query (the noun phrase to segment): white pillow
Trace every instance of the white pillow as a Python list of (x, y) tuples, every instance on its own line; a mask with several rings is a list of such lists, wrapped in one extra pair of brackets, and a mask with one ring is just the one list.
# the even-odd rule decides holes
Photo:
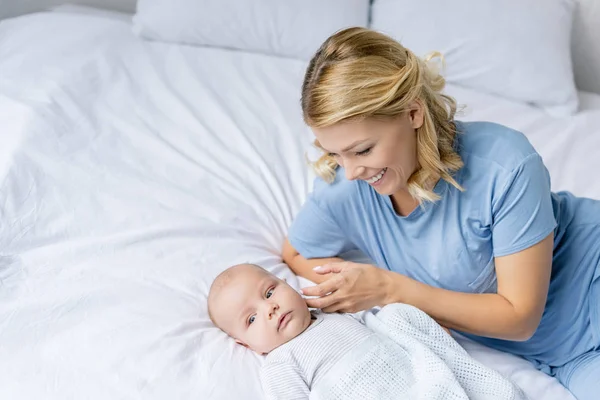
[(445, 57), (446, 67), (443, 73), (447, 81), (542, 107), (554, 115), (569, 115), (577, 112), (578, 102), (571, 59), (570, 44), (574, 5), (572, 0), (418, 0), (373, 0), (371, 28), (391, 35), (418, 55), (423, 56), (432, 51), (440, 51)]
[(220, 47), (250, 51), (301, 59), (310, 59), (324, 40), (337, 30), (352, 26), (368, 26), (369, 0), (139, 0), (134, 21), (134, 32), (148, 39), (194, 45)]

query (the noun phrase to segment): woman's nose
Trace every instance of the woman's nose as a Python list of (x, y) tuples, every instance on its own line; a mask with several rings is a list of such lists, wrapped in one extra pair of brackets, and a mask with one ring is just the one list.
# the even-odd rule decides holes
[(348, 163), (347, 163), (345, 167), (346, 178), (349, 180), (355, 180), (359, 178), (364, 172), (364, 167), (360, 166), (356, 166), (352, 164)]

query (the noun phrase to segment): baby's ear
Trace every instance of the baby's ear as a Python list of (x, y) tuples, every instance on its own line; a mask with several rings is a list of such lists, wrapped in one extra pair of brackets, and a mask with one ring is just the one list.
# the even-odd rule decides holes
[(236, 343), (245, 347), (248, 348), (248, 345), (237, 339), (235, 339), (235, 341)]

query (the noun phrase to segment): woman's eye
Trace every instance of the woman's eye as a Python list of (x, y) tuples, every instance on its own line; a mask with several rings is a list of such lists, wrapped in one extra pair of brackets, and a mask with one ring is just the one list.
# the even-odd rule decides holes
[(371, 152), (372, 148), (372, 147), (369, 148), (364, 150), (356, 153), (356, 154), (360, 156), (369, 154)]
[(336, 157), (339, 156), (335, 153), (328, 153), (328, 156), (331, 157)]
[(273, 293), (274, 289), (272, 288), (268, 290), (266, 294), (266, 297), (267, 299), (271, 297)]
[(251, 324), (255, 321), (256, 317), (256, 315), (255, 317), (254, 315), (250, 317), (248, 321), (249, 324)]

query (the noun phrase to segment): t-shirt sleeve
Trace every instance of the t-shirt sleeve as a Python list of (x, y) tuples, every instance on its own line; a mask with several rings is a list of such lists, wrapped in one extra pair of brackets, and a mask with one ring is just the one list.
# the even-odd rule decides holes
[(260, 375), (261, 383), (266, 399), (271, 400), (279, 400), (283, 399), (290, 400), (308, 400), (310, 395), (310, 391), (308, 386), (297, 367), (291, 363), (283, 362), (267, 363), (261, 369)]
[(492, 210), (492, 237), (494, 252), (494, 256), (503, 256), (515, 253), (530, 247), (539, 242), (550, 234), (556, 226), (551, 197), (550, 179), (549, 174), (539, 154), (531, 154), (518, 167), (513, 170), (500, 188), (498, 194), (493, 197)]
[(334, 219), (330, 212), (327, 212), (317, 201), (312, 194), (303, 206), (290, 227), (288, 234), (288, 239), (292, 246), (297, 250), (299, 254), (306, 258), (318, 258), (335, 257), (345, 252), (356, 249), (346, 233)]

